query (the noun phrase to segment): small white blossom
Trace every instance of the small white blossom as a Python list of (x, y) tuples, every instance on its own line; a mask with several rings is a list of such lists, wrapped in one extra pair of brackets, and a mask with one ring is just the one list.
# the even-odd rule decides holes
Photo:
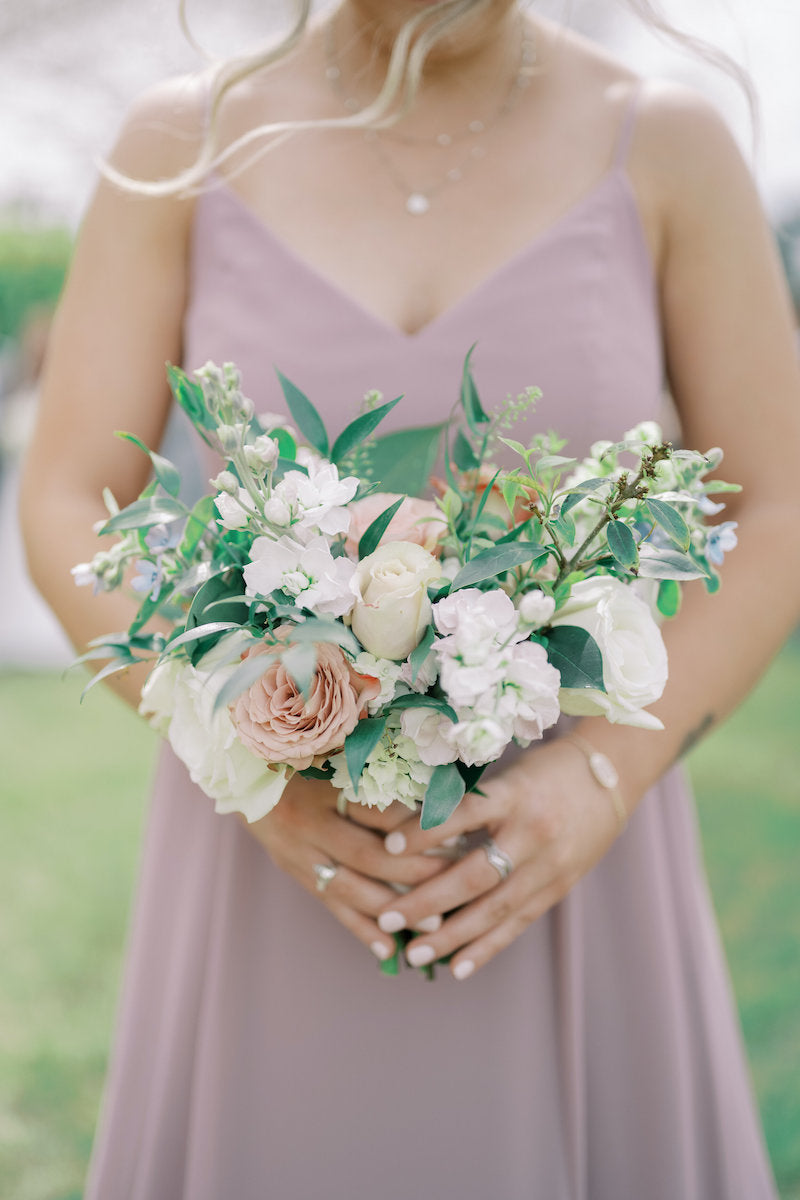
[(225, 528), (234, 530), (247, 528), (250, 517), (256, 515), (254, 505), (245, 489), (239, 487), (237, 495), (229, 495), (227, 492), (223, 492), (215, 498), (215, 504), (219, 514), (218, 521)]
[(288, 503), (280, 496), (274, 495), (265, 503), (264, 510), (265, 519), (272, 524), (282, 528), (287, 528), (291, 524), (292, 518), (292, 512)]
[(210, 480), (211, 486), (217, 490), (232, 495), (236, 495), (239, 489), (239, 482), (234, 474), (228, 470), (223, 470), (214, 478)]
[(520, 621), (530, 629), (537, 629), (548, 623), (555, 611), (555, 602), (554, 598), (539, 590), (533, 590), (524, 594), (520, 600), (518, 606)]

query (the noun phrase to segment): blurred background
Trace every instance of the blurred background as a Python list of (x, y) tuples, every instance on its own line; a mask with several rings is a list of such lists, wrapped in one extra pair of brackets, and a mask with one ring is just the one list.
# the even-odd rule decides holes
[[(155, 741), (135, 716), (98, 688), (80, 705), (81, 677), (63, 673), (72, 655), (56, 624), (27, 581), (16, 525), (17, 471), (35, 413), (37, 380), (52, 310), (68, 264), (73, 238), (95, 179), (95, 159), (107, 149), (129, 101), (152, 81), (200, 65), (180, 31), (174, 0), (0, 0), (0, 472), (0, 1195), (20, 1200), (78, 1200), (99, 1102)], [(800, 690), (800, 642), (795, 634), (757, 689), (729, 722), (694, 753), (691, 762), (711, 884), (724, 936), (766, 1133), (783, 1200), (800, 1200), (800, 898), (797, 887)], [(761, 110), (754, 131), (742, 93), (721, 72), (650, 35), (620, 0), (536, 0), (536, 7), (602, 42), (644, 74), (669, 76), (697, 87), (724, 111), (756, 175), (800, 311), (800, 7), (795, 0), (664, 0), (662, 10), (674, 24), (728, 52), (752, 77)], [(210, 52), (226, 54), (266, 38), (287, 18), (289, 5), (267, 0), (191, 0), (189, 14), (196, 37)]]

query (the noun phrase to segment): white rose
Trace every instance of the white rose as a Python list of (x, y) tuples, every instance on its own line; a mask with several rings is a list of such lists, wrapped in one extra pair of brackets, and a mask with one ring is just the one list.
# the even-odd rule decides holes
[(430, 621), (431, 605), (427, 595), (427, 585), (441, 575), (438, 561), (420, 546), (409, 542), (398, 541), (381, 546), (359, 563), (352, 580), (352, 587), (356, 600), (351, 616), (352, 629), (366, 650), (378, 657), (398, 661), (406, 658), (418, 644)]
[(551, 621), (551, 625), (576, 625), (587, 630), (598, 644), (603, 660), (603, 679), (606, 690), (561, 688), (559, 695), (562, 711), (571, 715), (602, 715), (612, 722), (654, 729), (663, 729), (662, 722), (642, 709), (662, 696), (668, 675), (667, 654), (661, 634), (647, 604), (625, 584), (610, 575), (581, 580), (573, 586), (569, 600)]
[(239, 740), (227, 707), (213, 713), (213, 702), (219, 688), (238, 665), (238, 660), (213, 674), (197, 669), (187, 662), (171, 658), (154, 668), (144, 686), (139, 710), (170, 743), (176, 754), (186, 766), (192, 780), (214, 801), (217, 813), (242, 812), (250, 823), (266, 815), (279, 800), (292, 771), (282, 763), (272, 766), (249, 751)]

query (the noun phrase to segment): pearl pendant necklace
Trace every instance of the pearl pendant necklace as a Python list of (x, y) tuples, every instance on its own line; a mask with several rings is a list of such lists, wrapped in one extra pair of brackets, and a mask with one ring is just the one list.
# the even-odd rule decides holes
[[(430, 211), (432, 199), (443, 189), (460, 181), (469, 164), (484, 157), (487, 150), (479, 139), (513, 108), (530, 82), (536, 60), (536, 48), (533, 40), (526, 31), (520, 14), (520, 55), (518, 68), (505, 98), (492, 117), (487, 121), (476, 119), (469, 121), (466, 128), (457, 133), (440, 132), (432, 139), (416, 138), (391, 129), (384, 134), (388, 139), (411, 145), (426, 145), (446, 149), (463, 140), (471, 140), (473, 144), (464, 158), (446, 171), (443, 176), (425, 188), (412, 186), (398, 171), (380, 138), (381, 131), (370, 127), (364, 129), (364, 137), (383, 166), (390, 180), (404, 198), (404, 208), (409, 215), (417, 217), (426, 215)], [(337, 60), (334, 20), (331, 16), (325, 27), (326, 78), (348, 112), (355, 114), (361, 111), (361, 105), (355, 97), (347, 95), (342, 85), (342, 75)]]

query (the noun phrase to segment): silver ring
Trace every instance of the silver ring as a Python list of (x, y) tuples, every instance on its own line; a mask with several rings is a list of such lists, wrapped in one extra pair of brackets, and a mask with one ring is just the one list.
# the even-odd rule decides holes
[(325, 891), (338, 872), (338, 866), (325, 864), (315, 863), (313, 866), (313, 871), (316, 878), (316, 890), (321, 893)]
[(484, 850), (489, 863), (497, 872), (501, 880), (505, 880), (510, 874), (513, 869), (514, 864), (509, 855), (499, 848), (492, 838), (488, 838), (481, 844)]

